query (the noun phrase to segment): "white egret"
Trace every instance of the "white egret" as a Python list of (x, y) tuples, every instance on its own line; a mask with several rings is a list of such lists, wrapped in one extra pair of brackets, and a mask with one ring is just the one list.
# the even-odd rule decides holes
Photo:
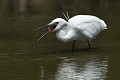
[(84, 41), (88, 41), (89, 51), (91, 50), (90, 47), (91, 39), (94, 39), (98, 34), (99, 33), (105, 29), (107, 29), (107, 26), (104, 21), (95, 16), (89, 15), (77, 15), (69, 19), (68, 13), (67, 16), (64, 15), (68, 21), (65, 20), (61, 18), (57, 18), (53, 20), (53, 21), (46, 25), (37, 29), (37, 30), (43, 28), (47, 27), (48, 28), (48, 32), (45, 33), (38, 41), (42, 39), (47, 33), (52, 32), (56, 32), (56, 36), (59, 41), (66, 42), (73, 41), (72, 52), (74, 51), (75, 41), (77, 40)]

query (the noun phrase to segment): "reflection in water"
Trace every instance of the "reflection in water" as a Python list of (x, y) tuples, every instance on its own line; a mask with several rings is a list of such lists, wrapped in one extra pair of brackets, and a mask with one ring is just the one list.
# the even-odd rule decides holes
[(44, 67), (42, 65), (41, 69), (42, 67), (41, 72), (41, 79), (44, 80)]
[(58, 68), (58, 71), (56, 77), (57, 80), (104, 80), (106, 77), (107, 69), (107, 65), (108, 67), (107, 61), (103, 61), (95, 60), (92, 59), (91, 61), (91, 59), (87, 62), (82, 61), (83, 64), (80, 63), (79, 60), (75, 59), (66, 59), (63, 61), (64, 62), (60, 64)]

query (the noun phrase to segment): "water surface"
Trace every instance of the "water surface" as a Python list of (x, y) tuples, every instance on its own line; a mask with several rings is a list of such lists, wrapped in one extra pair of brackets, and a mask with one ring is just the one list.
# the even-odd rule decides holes
[[(86, 0), (86, 2), (82, 0), (66, 0), (63, 4), (62, 0), (55, 1), (55, 0), (48, 1), (48, 0), (41, 1), (33, 0), (29, 1), (25, 3), (26, 0), (22, 0), (21, 4), (25, 7), (21, 6), (17, 7), (16, 2), (11, 5), (12, 1), (7, 4), (7, 0), (1, 0), (1, 2), (3, 9), (0, 9), (0, 44), (0, 80), (119, 80), (120, 66), (120, 43), (119, 45), (120, 37), (119, 38), (120, 34), (119, 35), (120, 29), (119, 27), (120, 23), (120, 8), (120, 1), (116, 0), (115, 1), (111, 0), (110, 1), (106, 0), (98, 0), (98, 2), (94, 1)], [(35, 29), (49, 22), (53, 19), (57, 17), (61, 17), (64, 18), (64, 17), (61, 12), (67, 12), (65, 11), (69, 11), (69, 16), (71, 17), (77, 14), (88, 14), (95, 15), (99, 17), (104, 20), (108, 26), (108, 29), (104, 31), (99, 35), (97, 36), (95, 40), (92, 41), (92, 52), (90, 53), (89, 54), (88, 49), (87, 42), (76, 42), (75, 51), (72, 55), (71, 50), (72, 42), (66, 43), (65, 44), (58, 41), (55, 36), (55, 33), (48, 34), (47, 36), (38, 43), (37, 44), (37, 39), (48, 30), (44, 29), (38, 32), (34, 32)], [(45, 4), (47, 8), (43, 8)]]

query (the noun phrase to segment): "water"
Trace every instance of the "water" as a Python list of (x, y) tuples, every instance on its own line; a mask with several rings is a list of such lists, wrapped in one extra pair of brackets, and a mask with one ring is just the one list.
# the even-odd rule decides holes
[[(119, 80), (120, 66), (120, 43), (119, 45), (120, 37), (119, 38), (120, 34), (119, 35), (120, 30), (119, 25), (120, 25), (119, 20), (120, 22), (120, 5), (120, 1), (116, 0), (115, 1), (111, 0), (101, 0), (95, 1), (85, 0), (87, 1), (79, 0), (67, 0), (63, 2), (60, 0), (57, 1), (53, 0), (49, 1), (49, 0), (40, 1), (36, 0), (32, 0), (27, 2), (23, 2), (27, 0), (21, 0), (21, 2), (19, 3), (13, 1), (7, 2), (7, 0), (1, 0), (1, 4), (2, 8), (0, 8), (0, 64), (0, 80)], [(96, 39), (92, 41), (92, 50), (91, 54), (89, 53), (87, 43), (85, 42), (76, 42), (75, 51), (73, 55), (71, 52), (71, 48), (72, 42), (66, 43), (62, 43), (57, 40), (54, 33), (49, 34), (38, 43), (37, 42), (38, 38), (48, 30), (44, 29), (37, 32), (34, 32), (35, 29), (49, 22), (53, 19), (57, 17), (61, 17), (64, 18), (64, 17), (61, 12), (66, 12), (64, 11), (69, 11), (69, 16), (73, 16), (77, 14), (90, 14), (95, 15), (101, 18), (105, 21), (108, 26), (108, 29), (104, 31), (99, 35), (98, 35)], [(16, 4), (15, 3), (19, 4), (19, 8)], [(13, 2), (14, 6), (12, 4)]]

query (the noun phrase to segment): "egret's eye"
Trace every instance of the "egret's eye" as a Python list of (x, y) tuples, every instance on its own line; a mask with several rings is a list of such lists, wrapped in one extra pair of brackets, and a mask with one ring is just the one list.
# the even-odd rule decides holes
[(52, 24), (53, 27), (58, 25), (59, 22), (56, 22)]
[(54, 25), (58, 25), (59, 23), (60, 22), (55, 22)]

